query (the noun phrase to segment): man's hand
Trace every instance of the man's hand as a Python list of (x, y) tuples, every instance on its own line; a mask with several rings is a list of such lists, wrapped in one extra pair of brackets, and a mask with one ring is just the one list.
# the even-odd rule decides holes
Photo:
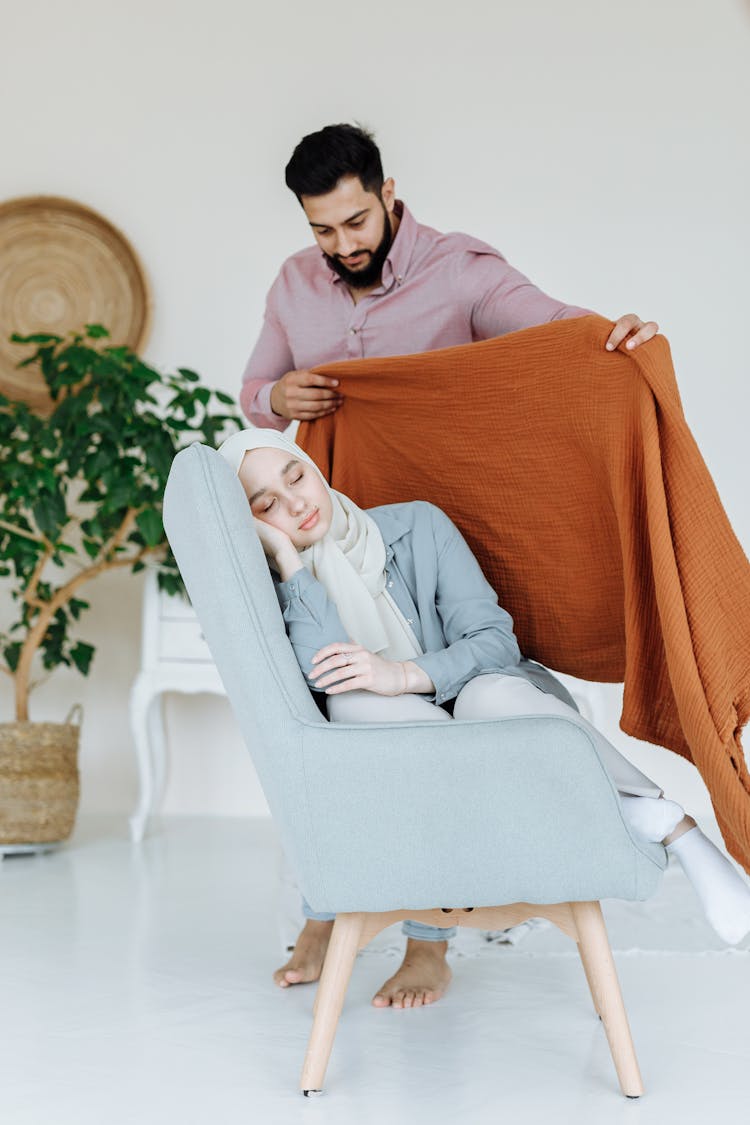
[(335, 412), (343, 401), (343, 396), (334, 389), (339, 385), (337, 379), (320, 375), (304, 369), (289, 371), (273, 384), (270, 397), (271, 407), (275, 414), (289, 419), (309, 421)]
[(644, 322), (635, 314), (626, 314), (618, 319), (605, 345), (607, 350), (613, 350), (624, 340), (628, 337), (626, 347), (630, 350), (652, 338), (658, 331), (658, 324), (652, 321)]
[(335, 694), (355, 690), (367, 690), (380, 695), (393, 696), (402, 694), (407, 688), (406, 673), (402, 663), (388, 660), (370, 652), (361, 646), (347, 642), (328, 644), (312, 657), (313, 670), (308, 677), (317, 688), (326, 688), (326, 694)]

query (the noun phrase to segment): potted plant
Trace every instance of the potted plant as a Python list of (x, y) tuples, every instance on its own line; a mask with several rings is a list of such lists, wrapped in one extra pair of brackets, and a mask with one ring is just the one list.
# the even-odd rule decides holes
[(163, 491), (176, 450), (197, 439), (214, 446), (227, 428), (241, 423), (230, 395), (201, 386), (199, 375), (185, 367), (164, 376), (126, 346), (110, 346), (105, 327), (87, 324), (85, 330), (62, 337), (50, 334), (11, 337), (20, 345), (35, 345), (21, 366), (38, 366), (46, 382), (54, 407), (48, 417), (40, 417), (23, 404), (0, 395), (0, 577), (16, 603), (17, 619), (0, 638), (0, 667), (15, 683), (15, 721), (0, 723), (0, 844), (21, 846), (61, 841), (72, 832), (78, 796), (77, 748), (79, 728), (72, 713), (64, 723), (34, 723), (29, 721), (29, 698), (38, 664), (48, 674), (62, 664), (88, 675), (95, 648), (77, 636), (78, 621), (89, 606), (81, 595), (87, 583), (115, 567), (137, 573), (149, 559), (157, 562), (160, 588), (172, 594), (182, 592), (182, 581), (164, 534), (161, 514)]

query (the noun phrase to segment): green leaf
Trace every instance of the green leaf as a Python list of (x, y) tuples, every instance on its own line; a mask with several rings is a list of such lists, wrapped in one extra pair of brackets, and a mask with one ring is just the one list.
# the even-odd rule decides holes
[(174, 596), (185, 595), (186, 592), (180, 573), (171, 573), (163, 571), (159, 571), (158, 576), (158, 585), (160, 590), (170, 595)]
[(89, 338), (96, 339), (110, 336), (109, 332), (106, 328), (99, 324), (85, 324), (86, 334)]
[(68, 622), (65, 613), (61, 607), (56, 612), (52, 621), (46, 631), (41, 646), (43, 661), (43, 668), (52, 669), (60, 663), (70, 664), (63, 648)]
[(54, 538), (59, 527), (67, 521), (64, 500), (58, 493), (44, 493), (32, 507), (34, 518), (41, 532), (50, 538)]
[(37, 333), (24, 336), (14, 332), (10, 337), (10, 341), (18, 343), (37, 343), (62, 342), (63, 337), (53, 334)]
[(111, 346), (107, 348), (105, 354), (109, 359), (114, 361), (113, 368), (120, 367), (129, 366), (132, 354), (129, 348), (125, 345), (120, 345), (116, 346)]
[(93, 350), (83, 345), (74, 345), (65, 350), (65, 365), (59, 364), (59, 371), (65, 373), (64, 383), (69, 384), (77, 382), (91, 370), (95, 363), (98, 354)]
[(136, 519), (136, 523), (140, 531), (143, 536), (147, 546), (152, 547), (158, 546), (161, 543), (165, 536), (161, 515), (155, 509), (148, 509), (139, 513)]
[(20, 654), (22, 646), (21, 642), (14, 642), (4, 648), (4, 656), (9, 669), (13, 674), (16, 671), (20, 657)]
[(68, 607), (72, 616), (75, 620), (79, 619), (82, 610), (90, 608), (90, 603), (82, 599), (75, 598), (71, 598)]
[(180, 375), (182, 375), (184, 379), (190, 382), (200, 382), (200, 375), (190, 369), (181, 367), (177, 369)]
[(80, 641), (70, 650), (69, 655), (75, 665), (83, 675), (88, 675), (91, 663), (95, 651), (95, 647)]
[(227, 405), (236, 406), (237, 404), (235, 399), (233, 399), (231, 395), (219, 390), (215, 390), (214, 393), (218, 401)]
[[(81, 524), (81, 528), (85, 535), (96, 538), (103, 539), (105, 535), (99, 520), (95, 517), (88, 520), (84, 520)], [(98, 495), (91, 499), (94, 500), (99, 499)]]
[(111, 409), (115, 402), (117, 397), (117, 388), (113, 386), (105, 386), (100, 389), (99, 394), (99, 401), (104, 410), (108, 410)]

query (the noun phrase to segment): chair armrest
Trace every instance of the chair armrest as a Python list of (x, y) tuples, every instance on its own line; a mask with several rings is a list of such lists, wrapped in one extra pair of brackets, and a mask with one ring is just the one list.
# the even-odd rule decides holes
[[(437, 905), (491, 905), (518, 900), (544, 902), (608, 897), (643, 898), (652, 893), (667, 862), (663, 847), (636, 841), (624, 820), (614, 785), (602, 765), (590, 736), (572, 721), (557, 716), (534, 716), (492, 720), (456, 721), (450, 723), (302, 724), (302, 751), (310, 835), (300, 876), (307, 898), (317, 910), (425, 908)], [(362, 905), (364, 890), (370, 906)]]

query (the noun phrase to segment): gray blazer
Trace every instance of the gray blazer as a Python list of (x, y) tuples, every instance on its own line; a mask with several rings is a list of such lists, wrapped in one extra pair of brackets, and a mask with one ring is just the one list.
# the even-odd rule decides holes
[[(386, 548), (386, 583), (391, 596), (417, 637), (425, 655), (413, 659), (429, 675), (437, 691), (426, 699), (442, 704), (454, 699), (467, 682), (479, 674), (497, 672), (528, 679), (543, 691), (552, 693), (575, 708), (575, 703), (564, 687), (544, 667), (522, 657), (514, 634), (511, 616), (499, 606), (497, 597), (460, 532), (442, 510), (426, 501), (413, 501), (368, 509), (368, 513), (381, 530)], [(312, 656), (326, 644), (349, 640), (335, 607), (322, 584), (304, 566), (285, 583), (274, 574), (274, 583), (289, 638), (304, 676), (310, 672)]]

